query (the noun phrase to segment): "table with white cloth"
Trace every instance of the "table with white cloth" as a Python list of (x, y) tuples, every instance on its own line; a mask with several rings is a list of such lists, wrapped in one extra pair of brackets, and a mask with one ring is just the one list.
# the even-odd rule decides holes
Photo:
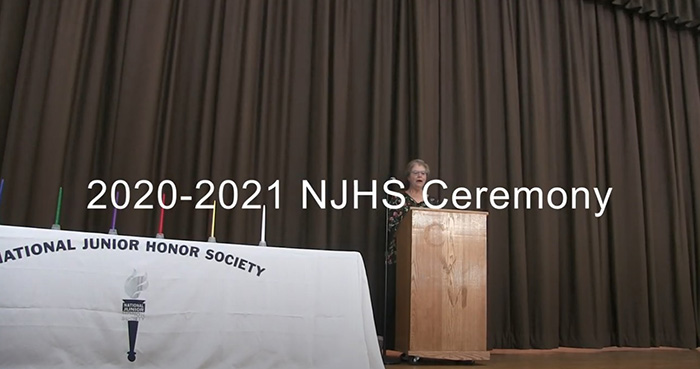
[(361, 255), (356, 252), (256, 246), (128, 236), (0, 225), (0, 368), (188, 368), (334, 368), (383, 368), (375, 327), (365, 267)]

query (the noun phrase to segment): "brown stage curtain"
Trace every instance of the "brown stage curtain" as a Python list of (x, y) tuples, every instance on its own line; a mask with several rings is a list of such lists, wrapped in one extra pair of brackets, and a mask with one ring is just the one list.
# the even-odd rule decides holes
[(684, 28), (700, 31), (700, 0), (595, 0), (603, 3), (607, 3), (631, 11)]
[[(268, 209), (268, 245), (360, 251), (368, 269), (378, 329), (382, 328), (384, 209), (363, 197), (355, 210), (352, 201), (342, 210), (301, 207), (301, 181), (306, 178), (319, 190), (321, 180), (327, 180), (329, 196), (340, 201), (341, 180), (359, 180), (361, 191), (370, 189), (370, 181), (402, 176), (403, 164), (418, 156), (430, 163), (433, 177), (443, 179), (451, 188), (436, 194), (447, 198), (454, 188), (564, 187), (613, 188), (610, 204), (602, 217), (594, 217), (596, 209), (554, 210), (495, 209), (484, 203), (481, 209), (489, 211), (488, 331), (490, 348), (641, 346), (697, 347), (700, 339), (700, 214), (700, 58), (697, 34), (599, 2), (572, 0), (518, 1), (339, 0), (329, 1), (0, 1), (0, 175), (6, 180), (0, 215), (3, 224), (45, 227), (52, 225), (58, 186), (64, 186), (62, 228), (102, 232), (108, 230), (112, 211), (85, 209), (97, 191), (86, 189), (91, 179), (126, 180), (132, 187), (131, 206), (120, 213), (117, 225), (120, 234), (155, 235), (159, 210), (133, 210), (134, 203), (145, 191), (132, 188), (138, 180), (173, 180), (180, 193), (195, 197), (165, 212), (165, 235), (170, 238), (206, 240), (211, 212), (193, 208), (206, 191), (194, 189), (200, 179), (237, 181), (240, 199), (236, 209), (217, 212), (217, 237), (220, 242), (258, 243), (260, 210), (241, 210), (241, 203), (254, 192), (241, 186), (249, 178), (264, 186), (252, 203), (274, 205), (274, 195), (266, 187), (280, 179), (280, 209)], [(155, 193), (145, 203), (157, 203)]]

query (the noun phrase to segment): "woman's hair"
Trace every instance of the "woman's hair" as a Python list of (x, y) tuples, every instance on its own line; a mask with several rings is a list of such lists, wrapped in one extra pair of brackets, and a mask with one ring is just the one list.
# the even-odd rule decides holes
[(405, 178), (409, 177), (414, 166), (419, 165), (425, 167), (427, 177), (430, 173), (430, 169), (428, 164), (424, 161), (421, 159), (414, 159), (407, 164), (405, 172)]

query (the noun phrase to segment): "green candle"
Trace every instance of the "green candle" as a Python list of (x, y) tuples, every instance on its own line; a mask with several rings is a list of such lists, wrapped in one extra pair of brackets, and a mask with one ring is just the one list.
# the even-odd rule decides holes
[(62, 199), (62, 187), (59, 188), (59, 193), (57, 202), (57, 206), (55, 220), (55, 224), (59, 224), (60, 213), (61, 209)]

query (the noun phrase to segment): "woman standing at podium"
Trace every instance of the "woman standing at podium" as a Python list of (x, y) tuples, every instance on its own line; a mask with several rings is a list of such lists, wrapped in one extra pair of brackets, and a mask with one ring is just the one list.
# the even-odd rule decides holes
[[(386, 348), (394, 348), (395, 330), (396, 264), (396, 233), (403, 218), (407, 214), (411, 207), (423, 207), (427, 208), (426, 200), (433, 204), (438, 204), (434, 198), (424, 199), (423, 194), (424, 186), (428, 179), (430, 172), (429, 165), (420, 159), (416, 159), (409, 162), (406, 167), (405, 176), (408, 187), (402, 194), (404, 201), (404, 205), (400, 208), (395, 210), (388, 209), (387, 223), (388, 243), (386, 259), (387, 269), (386, 312), (386, 319), (385, 323), (386, 329), (384, 333), (384, 344)], [(388, 202), (393, 205), (398, 205), (401, 201), (401, 197), (391, 197)]]

